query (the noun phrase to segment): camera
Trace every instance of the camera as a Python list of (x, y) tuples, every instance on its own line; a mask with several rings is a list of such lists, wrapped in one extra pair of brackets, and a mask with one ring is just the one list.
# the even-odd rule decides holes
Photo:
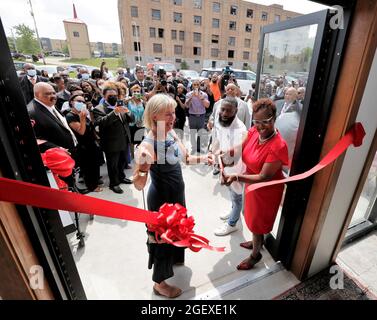
[(118, 99), (116, 105), (119, 106), (124, 106), (124, 101), (122, 99)]
[(91, 97), (87, 94), (84, 94), (84, 98), (85, 102), (90, 102), (91, 101)]

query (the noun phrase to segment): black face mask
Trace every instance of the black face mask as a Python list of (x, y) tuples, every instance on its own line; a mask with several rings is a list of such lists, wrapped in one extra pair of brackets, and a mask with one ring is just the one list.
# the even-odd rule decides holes
[(110, 96), (107, 98), (107, 102), (112, 106), (115, 106), (117, 102), (118, 98), (117, 100), (117, 96)]

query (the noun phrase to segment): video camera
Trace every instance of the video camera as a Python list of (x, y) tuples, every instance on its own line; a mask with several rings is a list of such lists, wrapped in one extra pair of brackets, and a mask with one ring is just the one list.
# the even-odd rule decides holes
[(157, 75), (158, 79), (162, 86), (167, 86), (166, 76), (166, 72), (161, 66), (157, 71)]
[(222, 80), (221, 83), (221, 87), (224, 88), (228, 85), (229, 80), (233, 77), (233, 72), (230, 67), (231, 66), (226, 66), (223, 70)]

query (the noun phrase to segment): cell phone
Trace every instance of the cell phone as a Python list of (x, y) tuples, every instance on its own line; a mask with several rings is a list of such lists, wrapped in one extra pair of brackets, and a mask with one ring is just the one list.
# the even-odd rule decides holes
[(118, 99), (117, 102), (117, 104), (115, 105), (119, 106), (123, 106), (124, 108), (124, 101), (122, 99)]

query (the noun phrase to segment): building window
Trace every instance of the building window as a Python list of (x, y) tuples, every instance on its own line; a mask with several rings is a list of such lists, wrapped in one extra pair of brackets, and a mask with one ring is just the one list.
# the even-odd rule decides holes
[(195, 33), (193, 34), (194, 38), (194, 42), (201, 42), (201, 33)]
[(79, 37), (79, 32), (75, 31), (73, 33), (74, 38), (75, 37)]
[(218, 44), (219, 42), (219, 35), (212, 35), (212, 41), (211, 42), (215, 44)]
[(134, 6), (131, 6), (131, 17), (138, 17), (138, 7)]
[(193, 54), (196, 55), (200, 56), (201, 54), (201, 48), (199, 47), (194, 47), (193, 50)]
[(236, 30), (236, 22), (234, 21), (230, 21), (229, 24), (229, 29), (232, 30)]
[(133, 25), (132, 28), (133, 36), (135, 37), (139, 37), (140, 35), (140, 27), (138, 26)]
[(245, 46), (246, 48), (250, 48), (251, 46), (251, 39), (245, 39)]
[(220, 26), (220, 20), (218, 19), (212, 19), (212, 27), (215, 28), (219, 28)]
[(194, 16), (194, 24), (197, 25), (201, 25), (201, 18), (203, 17), (199, 16)]
[(243, 54), (243, 59), (245, 60), (249, 60), (250, 58), (250, 52), (248, 52), (244, 51)]
[(158, 44), (154, 43), (153, 45), (153, 49), (154, 53), (162, 53), (162, 44)]
[(196, 64), (200, 64), (200, 60), (194, 60), (195, 65)]
[(141, 47), (140, 42), (134, 42), (134, 51), (141, 51)]
[(158, 31), (158, 37), (160, 38), (164, 38), (164, 29), (159, 28)]
[(180, 5), (182, 5), (182, 0), (173, 0), (173, 4), (176, 5), (182, 6)]
[(182, 61), (182, 59), (178, 58), (174, 61), (177, 63), (181, 63)]
[(228, 58), (234, 58), (235, 52), (234, 50), (228, 50)]
[(213, 2), (213, 7), (212, 5), (213, 9), (213, 12), (220, 12), (220, 6), (221, 6), (219, 2)]
[(177, 38), (177, 30), (171, 30), (171, 38), (172, 40), (176, 40)]
[(160, 10), (152, 9), (152, 20), (161, 20), (161, 12)]
[(135, 61), (141, 61), (142, 59), (142, 57), (140, 57), (140, 60), (138, 56), (135, 56)]
[(229, 66), (233, 66), (233, 62), (229, 61), (228, 64)]
[(275, 15), (274, 22), (275, 20), (275, 24), (276, 23), (280, 22), (281, 18), (280, 15)]
[(156, 28), (152, 28), (151, 26), (150, 31), (150, 37), (152, 38), (156, 38)]
[(230, 8), (230, 14), (233, 15), (237, 15), (237, 13), (238, 7), (234, 5), (233, 4)]
[(251, 9), (247, 9), (247, 15), (246, 13), (247, 17), (248, 18), (253, 18), (253, 10)]
[(268, 13), (266, 12), (262, 12), (261, 19), (263, 21), (267, 21), (268, 17)]
[(248, 32), (252, 32), (252, 25), (250, 24), (246, 24), (245, 31)]
[(202, 0), (194, 0), (193, 2), (194, 8), (201, 9), (202, 7)]
[(175, 45), (174, 48), (174, 53), (177, 54), (181, 55), (183, 51), (183, 46), (179, 45)]
[(215, 48), (212, 48), (211, 51), (211, 56), (214, 57), (218, 57), (219, 55), (219, 49)]
[(178, 23), (182, 23), (182, 13), (178, 13), (174, 12), (174, 22)]
[(230, 46), (235, 46), (236, 40), (236, 38), (234, 37), (229, 37), (228, 44)]
[(179, 40), (184, 41), (185, 39), (185, 32), (183, 31), (179, 31)]

